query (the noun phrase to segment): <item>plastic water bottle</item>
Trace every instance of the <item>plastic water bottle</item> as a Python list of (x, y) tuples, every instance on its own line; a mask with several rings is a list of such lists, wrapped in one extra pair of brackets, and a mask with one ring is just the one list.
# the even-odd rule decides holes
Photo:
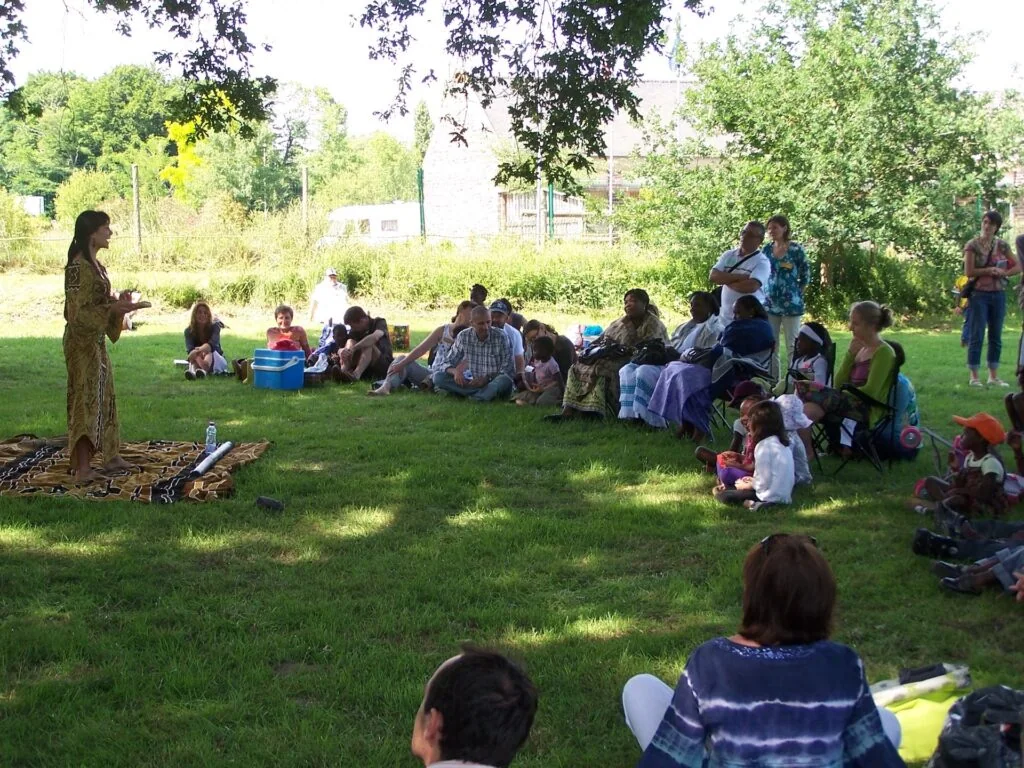
[(211, 454), (215, 452), (217, 448), (217, 431), (215, 422), (211, 420), (208, 424), (205, 435), (205, 450), (207, 454)]

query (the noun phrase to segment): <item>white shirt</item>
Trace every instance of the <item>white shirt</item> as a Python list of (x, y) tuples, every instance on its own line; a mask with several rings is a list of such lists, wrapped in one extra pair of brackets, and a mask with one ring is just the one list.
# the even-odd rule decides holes
[(522, 335), (514, 326), (507, 323), (502, 327), (509, 341), (510, 347), (512, 351), (513, 358), (524, 355), (524, 345)]
[(311, 302), (315, 302), (314, 322), (322, 325), (331, 319), (335, 325), (342, 323), (344, 314), (348, 307), (348, 298), (347, 287), (343, 282), (332, 283), (331, 278), (326, 278), (315, 287), (311, 297)]
[[(720, 317), (724, 327), (733, 321), (733, 305), (738, 298), (744, 295), (754, 295), (763, 305), (765, 301), (764, 287), (771, 275), (771, 264), (767, 256), (763, 252), (757, 251), (755, 255), (748, 259), (737, 269), (733, 270), (730, 274), (753, 278), (758, 281), (760, 285), (756, 291), (750, 294), (737, 291), (728, 286), (722, 286)], [(741, 261), (740, 250), (738, 247), (723, 253), (712, 269), (726, 271)]]
[(777, 437), (772, 436), (757, 442), (754, 451), (754, 463), (753, 488), (759, 501), (780, 504), (791, 503), (795, 477), (793, 454), (789, 448), (783, 445)]

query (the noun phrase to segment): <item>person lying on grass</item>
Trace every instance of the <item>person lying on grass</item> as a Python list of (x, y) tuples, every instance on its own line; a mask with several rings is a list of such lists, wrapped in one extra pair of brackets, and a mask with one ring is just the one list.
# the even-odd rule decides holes
[(960, 447), (967, 452), (963, 465), (948, 481), (934, 476), (924, 479), (923, 487), (930, 501), (918, 506), (917, 511), (924, 513), (935, 508), (936, 503), (968, 518), (979, 517), (1002, 517), (1009, 505), (1003, 488), (1005, 470), (999, 457), (992, 452), (992, 447), (1003, 442), (1006, 436), (1002, 426), (994, 417), (986, 413), (980, 413), (968, 418), (954, 416), (953, 421), (964, 428), (960, 438)]
[(732, 489), (721, 485), (715, 488), (714, 495), (718, 501), (728, 504), (741, 504), (750, 509), (759, 509), (767, 505), (791, 503), (795, 477), (793, 454), (789, 446), (789, 437), (779, 405), (771, 400), (763, 400), (751, 406), (748, 417), (749, 429), (754, 447), (754, 464), (752, 476), (748, 475), (736, 480)]
[(562, 401), (563, 392), (560, 368), (554, 357), (555, 343), (549, 336), (536, 338), (532, 345), (533, 356), (530, 361), (530, 368), (524, 372), (524, 390), (516, 394), (515, 399), (517, 405), (559, 405)]
[(536, 714), (538, 696), (533, 683), (519, 666), (500, 654), (463, 645), (462, 653), (446, 661), (437, 668), (426, 684), (422, 701), (415, 716), (410, 746), (412, 754), (428, 768), (507, 768), (528, 737)]
[(637, 768), (677, 768), (793, 766), (812, 768), (897, 768), (905, 765), (897, 751), (901, 731), (894, 715), (874, 705), (865, 675), (863, 662), (851, 648), (831, 641), (836, 597), (836, 579), (812, 537), (778, 532), (761, 540), (749, 550), (743, 565), (742, 623), (736, 635), (708, 640), (690, 655), (674, 691), (653, 675), (641, 674), (628, 680), (621, 694), (626, 723), (644, 750)]
[[(430, 376), (440, 369), (439, 366), (450, 349), (458, 333), (469, 325), (471, 312), (475, 304), (471, 301), (467, 300), (460, 303), (450, 322), (437, 327), (418, 345), (406, 355), (397, 357), (389, 367), (386, 375), (380, 385), (366, 394), (373, 396), (386, 396), (407, 382), (414, 386), (426, 389), (430, 387)], [(415, 362), (434, 349), (433, 363), (425, 367)]]
[(344, 322), (349, 328), (349, 337), (345, 347), (339, 354), (340, 362), (340, 376), (343, 381), (353, 382), (365, 378), (371, 381), (375, 381), (385, 378), (393, 360), (393, 354), (387, 322), (384, 318), (371, 318), (364, 309), (358, 306), (352, 306), (345, 312)]
[(969, 566), (959, 566), (945, 562), (935, 562), (932, 566), (932, 572), (939, 577), (939, 587), (946, 591), (963, 594), (980, 595), (986, 587), (1002, 588), (1008, 594), (1016, 593), (1017, 599), (1021, 601), (1021, 575), (1024, 571), (1024, 545), (1002, 549), (990, 557), (978, 561)]

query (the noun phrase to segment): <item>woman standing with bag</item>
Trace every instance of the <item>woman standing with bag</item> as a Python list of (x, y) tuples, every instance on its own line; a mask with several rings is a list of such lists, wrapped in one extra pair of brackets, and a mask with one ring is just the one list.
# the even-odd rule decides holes
[(964, 250), (965, 273), (969, 279), (968, 285), (961, 294), (969, 293), (971, 309), (967, 365), (970, 372), (969, 387), (983, 387), (978, 375), (986, 327), (988, 331), (987, 363), (989, 372), (987, 385), (1007, 387), (1007, 383), (997, 378), (1002, 346), (1002, 333), (1006, 310), (1005, 290), (1008, 277), (1021, 273), (1021, 265), (1012, 257), (1009, 244), (996, 237), (1003, 219), (997, 210), (986, 212), (982, 220), (981, 234), (967, 243)]

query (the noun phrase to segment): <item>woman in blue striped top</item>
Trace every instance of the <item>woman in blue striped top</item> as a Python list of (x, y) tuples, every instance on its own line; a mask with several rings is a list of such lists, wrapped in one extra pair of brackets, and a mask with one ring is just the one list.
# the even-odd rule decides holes
[(713, 639), (694, 650), (674, 692), (650, 674), (632, 678), (622, 692), (626, 721), (645, 750), (637, 768), (844, 768), (856, 766), (887, 768), (905, 766), (894, 745), (900, 739), (895, 717), (874, 705), (859, 656), (852, 649), (829, 640), (836, 592), (833, 573), (812, 538), (775, 533), (750, 549), (744, 564), (743, 620), (738, 635)]

